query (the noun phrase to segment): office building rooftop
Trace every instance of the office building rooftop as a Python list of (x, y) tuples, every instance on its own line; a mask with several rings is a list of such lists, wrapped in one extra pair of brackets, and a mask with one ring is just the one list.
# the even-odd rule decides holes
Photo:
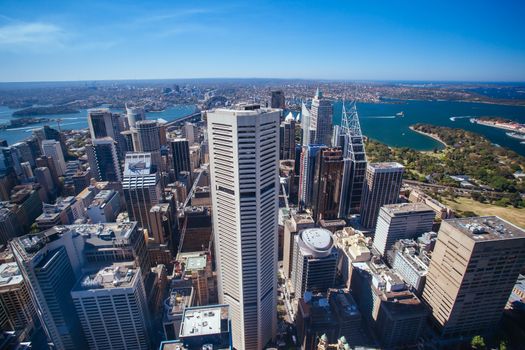
[(200, 255), (202, 256), (192, 256), (187, 258), (186, 260), (186, 264), (185, 269), (191, 271), (204, 269), (206, 266), (207, 261), (205, 255)]
[(329, 255), (332, 249), (334, 243), (333, 238), (331, 232), (325, 229), (319, 228), (310, 228), (300, 231), (298, 236), (298, 240), (299, 248), (301, 249), (303, 256), (308, 256), (321, 257)]
[(395, 162), (379, 162), (377, 163), (369, 163), (368, 166), (373, 169), (377, 170), (381, 170), (400, 169), (404, 169), (404, 166), (399, 163)]
[(23, 247), (28, 255), (32, 255), (42, 248), (48, 241), (52, 241), (62, 234), (70, 231), (83, 236), (86, 243), (95, 246), (113, 245), (116, 241), (129, 239), (137, 224), (136, 222), (128, 222), (124, 223), (106, 223), (92, 224), (70, 225), (59, 225), (42, 232), (34, 234), (30, 234), (15, 238), (13, 242)]
[(23, 282), (23, 278), (16, 263), (14, 262), (9, 263), (5, 263), (0, 266), (0, 288), (4, 289), (3, 288), (12, 286), (16, 286)]
[(228, 307), (224, 305), (212, 305), (214, 306), (194, 307), (186, 308), (183, 317), (183, 322), (181, 326), (180, 333), (181, 338), (207, 335), (224, 333), (229, 331), (228, 312)]
[(521, 238), (525, 238), (525, 230), (518, 227), (496, 216), (487, 216), (483, 217), (473, 217), (445, 220), (444, 223), (453, 227), (470, 238), (476, 241), (484, 241), (499, 240)]
[(134, 176), (147, 175), (151, 174), (151, 163), (152, 165), (151, 153), (127, 153), (125, 160), (124, 172), (124, 176)]
[(138, 273), (138, 269), (134, 267), (133, 262), (125, 262), (123, 263), (115, 263), (101, 268), (94, 271), (94, 273), (88, 273), (81, 278), (73, 289), (73, 291), (100, 289), (125, 288), (133, 286), (133, 281), (136, 277)]
[(113, 196), (115, 192), (116, 191), (110, 190), (102, 190), (95, 196), (89, 207), (103, 207)]
[(383, 205), (382, 210), (387, 212), (390, 215), (395, 216), (393, 215), (408, 214), (422, 212), (430, 212), (434, 213), (430, 207), (423, 203), (402, 203)]

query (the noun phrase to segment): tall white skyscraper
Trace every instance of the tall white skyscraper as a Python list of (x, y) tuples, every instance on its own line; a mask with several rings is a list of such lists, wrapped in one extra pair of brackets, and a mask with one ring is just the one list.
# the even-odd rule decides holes
[(230, 305), (233, 345), (237, 350), (252, 349), (262, 349), (276, 334), (277, 250), (278, 186), (279, 124), (280, 110), (271, 109), (238, 110), (218, 109), (208, 114), (208, 132), (210, 149), (211, 183), (213, 203), (215, 240), (216, 244), (220, 302)]
[(62, 153), (62, 148), (59, 141), (51, 140), (44, 140), (42, 143), (43, 155), (53, 158), (55, 164), (56, 170), (58, 175), (61, 176), (65, 173), (66, 169), (66, 164), (64, 158), (63, 151)]

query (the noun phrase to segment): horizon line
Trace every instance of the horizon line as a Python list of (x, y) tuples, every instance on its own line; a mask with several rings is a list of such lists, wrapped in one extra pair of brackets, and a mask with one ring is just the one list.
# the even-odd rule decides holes
[(196, 77), (194, 78), (128, 78), (106, 79), (101, 79), (61, 80), (33, 80), (11, 81), (0, 81), (0, 85), (13, 84), (24, 84), (63, 83), (86, 83), (109, 82), (135, 82), (158, 81), (183, 81), (206, 80), (265, 80), (288, 81), (323, 82), (346, 82), (359, 83), (364, 82), (387, 83), (442, 83), (462, 83), (466, 84), (470, 83), (483, 84), (525, 84), (525, 81), (517, 80), (453, 80), (448, 79), (440, 80), (402, 79), (341, 79), (319, 78), (287, 78), (265, 77)]

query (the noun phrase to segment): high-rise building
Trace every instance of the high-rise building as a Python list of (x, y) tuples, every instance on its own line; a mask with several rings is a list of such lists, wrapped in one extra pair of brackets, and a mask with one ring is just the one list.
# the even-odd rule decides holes
[(315, 144), (320, 144), (328, 146), (331, 146), (332, 130), (332, 103), (327, 99), (324, 98), (322, 93), (318, 88), (312, 102), (310, 113), (310, 129), (315, 130), (315, 139), (310, 139), (310, 143)]
[(279, 179), (278, 165), (279, 125), (280, 114), (279, 110), (255, 108), (251, 110), (235, 110), (219, 109), (207, 114), (210, 150), (212, 199), (213, 197), (214, 228), (219, 287), (219, 302), (230, 305), (233, 335), (233, 345), (237, 350), (250, 349), (261, 349), (276, 335), (277, 259), (277, 234)]
[(5, 207), (0, 201), (0, 245), (5, 245), (11, 239), (21, 234), (22, 235), (21, 224), (18, 220), (16, 213), (12, 209)]
[(352, 293), (367, 324), (373, 331), (379, 340), (382, 348), (392, 348), (405, 345), (413, 345), (417, 343), (425, 327), (428, 313), (423, 304), (414, 293), (408, 290), (401, 277), (379, 261), (374, 259), (368, 262), (358, 262), (352, 263), (351, 286)]
[(281, 123), (280, 130), (280, 138), (279, 159), (284, 160), (290, 160), (295, 158), (295, 120), (291, 112), (290, 112), (283, 122)]
[(153, 206), (159, 203), (161, 199), (161, 190), (159, 174), (155, 170), (152, 164), (152, 157), (151, 153), (127, 153), (126, 156), (122, 184), (124, 193), (126, 200), (127, 210), (130, 220), (137, 221), (140, 226), (151, 231), (150, 210)]
[(161, 133), (159, 123), (155, 120), (144, 120), (136, 122), (135, 128), (137, 133), (138, 147), (136, 150), (139, 152), (147, 152), (151, 153), (152, 162), (156, 167), (160, 169), (161, 161), (160, 153), (161, 145)]
[(174, 139), (170, 141), (175, 179), (179, 178), (181, 172), (191, 172), (189, 143), (187, 139)]
[(271, 91), (271, 100), (270, 107), (273, 108), (285, 109), (285, 96), (283, 91), (281, 90), (273, 90), (275, 91)]
[(367, 165), (367, 161), (359, 119), (355, 103), (350, 113), (347, 113), (344, 101), (343, 102), (343, 108), (339, 139), (343, 152), (344, 163), (343, 176), (343, 186), (341, 191), (341, 195), (339, 217), (345, 218), (353, 214), (357, 214), (360, 212), (363, 187)]
[(304, 102), (302, 102), (301, 109), (301, 117), (302, 139), (302, 144), (303, 146), (307, 146), (315, 142), (315, 130), (312, 130), (312, 129), (310, 125), (311, 115), (310, 109), (308, 108)]
[(325, 229), (317, 228), (311, 228), (300, 231), (294, 238), (293, 264), (291, 282), (296, 298), (301, 298), (306, 291), (315, 292), (326, 292), (328, 288), (333, 287), (335, 279), (338, 253), (334, 245), (334, 241), (331, 232)]
[(92, 145), (86, 145), (86, 152), (92, 175), (94, 176), (97, 181), (103, 181), (118, 182), (122, 181), (122, 172), (121, 174), (119, 155), (117, 149), (116, 143), (111, 137), (106, 137), (104, 138), (92, 140)]
[(36, 309), (30, 297), (29, 290), (15, 262), (11, 262), (0, 265), (0, 314), (5, 314), (6, 318), (6, 324), (0, 324), (0, 328), (4, 330), (21, 331), (27, 334), (31, 331), (37, 318)]
[(383, 163), (369, 163), (367, 166), (366, 177), (364, 185), (360, 221), (362, 226), (366, 228), (375, 228), (380, 207), (387, 204), (394, 204), (398, 202), (404, 168), (401, 164), (393, 162), (385, 162)]
[(91, 139), (97, 139), (101, 138), (110, 137), (115, 140), (117, 140), (119, 135), (122, 130), (120, 130), (119, 115), (112, 113), (108, 108), (101, 108), (99, 109), (92, 109), (88, 110), (88, 125), (91, 137)]
[(84, 275), (76, 284), (71, 291), (71, 296), (85, 336), (87, 346), (91, 349), (128, 349), (147, 350), (151, 349), (148, 331), (149, 321), (146, 295), (139, 267), (135, 269), (133, 261), (129, 262), (121, 262), (102, 267)]
[(310, 207), (312, 202), (315, 175), (315, 171), (317, 167), (316, 164), (318, 158), (317, 156), (318, 152), (324, 148), (324, 146), (314, 145), (307, 145), (309, 146), (304, 146), (301, 154), (300, 167), (299, 192), (299, 203), (301, 207)]
[(343, 163), (342, 150), (339, 148), (323, 148), (317, 154), (315, 174), (313, 178), (312, 208), (313, 212), (313, 217), (315, 221), (335, 219), (338, 217), (341, 195), (341, 191), (343, 184)]
[(35, 177), (37, 181), (37, 183), (41, 185), (45, 192), (47, 197), (51, 196), (53, 199), (56, 195), (56, 188), (54, 184), (54, 182), (51, 175), (50, 169), (46, 167), (36, 167), (34, 173)]
[(183, 130), (184, 136), (188, 141), (190, 145), (192, 145), (196, 142), (198, 141), (198, 129), (195, 124), (188, 122), (186, 122), (183, 127)]
[(54, 161), (58, 176), (62, 176), (66, 170), (66, 164), (64, 158), (63, 153), (60, 142), (53, 140), (44, 140), (42, 143), (43, 154), (46, 156), (51, 157)]
[(12, 145), (11, 148), (17, 152), (18, 154), (19, 159), (24, 162), (29, 162), (31, 166), (35, 166), (36, 165), (35, 161), (36, 157), (33, 154), (33, 152), (28, 142), (24, 141), (23, 142), (19, 142)]
[(295, 237), (299, 231), (309, 228), (312, 228), (316, 225), (312, 218), (309, 214), (304, 213), (302, 214), (292, 214), (290, 219), (284, 221), (283, 244), (283, 267), (285, 278), (287, 279), (291, 277), (291, 273), (293, 266), (293, 252), (295, 240)]
[[(108, 224), (56, 226), (42, 233), (30, 234), (12, 239), (11, 249), (25, 281), (29, 281), (30, 294), (38, 311), (41, 323), (45, 327), (47, 335), (56, 349), (86, 349), (86, 338), (93, 339), (93, 331), (99, 332), (95, 336), (100, 337), (125, 329), (126, 342), (133, 342), (139, 334), (128, 329), (138, 327), (138, 321), (145, 316), (140, 309), (131, 308), (126, 314), (125, 307), (120, 314), (113, 311), (123, 307), (122, 303), (131, 305), (133, 302), (129, 293), (125, 299), (118, 295), (118, 291), (100, 290), (96, 283), (91, 286), (90, 296), (97, 296), (100, 308), (96, 310), (88, 303), (94, 299), (82, 299), (84, 309), (77, 313), (71, 292), (81, 277), (90, 272), (112, 264), (133, 261), (134, 266), (141, 267), (132, 273), (141, 275), (141, 283), (149, 273), (151, 265), (142, 232), (138, 230), (135, 222)], [(101, 277), (110, 279), (115, 288), (117, 283), (113, 283), (117, 279), (123, 284), (129, 276), (127, 267), (123, 276), (109, 273)], [(104, 319), (105, 329), (101, 331), (97, 311)], [(110, 305), (103, 302), (111, 296)], [(89, 312), (84, 313), (85, 308), (90, 308)], [(113, 327), (117, 322), (120, 327)], [(89, 318), (94, 317), (95, 321)]]
[(145, 116), (144, 109), (140, 107), (127, 107), (126, 105), (126, 116), (128, 121), (128, 125), (131, 127), (135, 127), (136, 123), (136, 122), (141, 121), (146, 119)]
[(11, 245), (14, 255), (23, 277), (27, 282), (34, 302), (39, 311), (39, 316), (49, 338), (53, 342), (55, 349), (66, 350), (83, 349), (85, 340), (77, 315), (74, 311), (74, 305), (69, 292), (76, 282), (76, 276), (80, 271), (82, 264), (82, 257), (78, 252), (83, 249), (84, 241), (82, 236), (66, 235), (57, 240), (51, 240), (51, 236), (38, 235), (20, 237), (13, 240)]
[(444, 337), (472, 336), (486, 333), (496, 329), (506, 304), (520, 271), (525, 265), (525, 231), (495, 216), (487, 216), (446, 220), (442, 222), (430, 264), (423, 293), (423, 297), (432, 312), (432, 319)]
[(380, 209), (375, 231), (373, 245), (384, 257), (387, 251), (392, 249), (393, 244), (398, 240), (404, 239), (415, 238), (424, 233), (432, 230), (435, 213), (430, 207), (422, 203), (402, 203), (398, 204), (391, 204), (383, 206)]

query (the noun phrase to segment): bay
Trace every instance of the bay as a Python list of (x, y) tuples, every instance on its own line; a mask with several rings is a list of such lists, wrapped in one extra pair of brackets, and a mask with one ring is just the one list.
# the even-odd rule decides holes
[[(48, 125), (54, 128), (58, 128), (57, 122), (47, 122), (43, 123), (38, 123), (17, 128), (0, 130), (0, 139), (4, 139), (10, 145), (23, 140), (31, 136), (33, 129), (37, 129), (45, 125)], [(61, 130), (83, 129), (88, 127), (87, 118), (87, 109), (81, 109), (79, 113), (55, 115), (37, 116), (35, 117), (58, 118), (62, 119), (60, 126)], [(146, 113), (146, 119), (156, 119), (160, 118), (169, 122), (183, 117), (193, 113), (196, 109), (196, 105), (179, 105), (170, 107), (163, 111), (157, 112), (150, 112)], [(16, 119), (11, 115), (17, 109), (10, 109), (4, 106), (0, 106), (0, 124), (7, 124), (12, 119)], [(124, 112), (120, 110), (112, 109), (113, 112)]]
[[(363, 134), (369, 137), (394, 147), (407, 147), (422, 151), (426, 151), (443, 148), (441, 144), (433, 139), (410, 130), (409, 126), (418, 123), (424, 123), (455, 128), (460, 128), (478, 133), (484, 136), (493, 143), (512, 150), (525, 157), (525, 144), (520, 144), (520, 140), (512, 138), (506, 135), (504, 130), (471, 123), (469, 119), (473, 117), (488, 116), (497, 116), (525, 123), (525, 107), (477, 103), (438, 101), (401, 101), (394, 103), (358, 103), (357, 107)], [(336, 102), (334, 106), (333, 120), (334, 124), (340, 124), (342, 106), (342, 102)], [(398, 112), (403, 112), (405, 117), (395, 117)], [(455, 121), (450, 120), (451, 117), (456, 117)]]

